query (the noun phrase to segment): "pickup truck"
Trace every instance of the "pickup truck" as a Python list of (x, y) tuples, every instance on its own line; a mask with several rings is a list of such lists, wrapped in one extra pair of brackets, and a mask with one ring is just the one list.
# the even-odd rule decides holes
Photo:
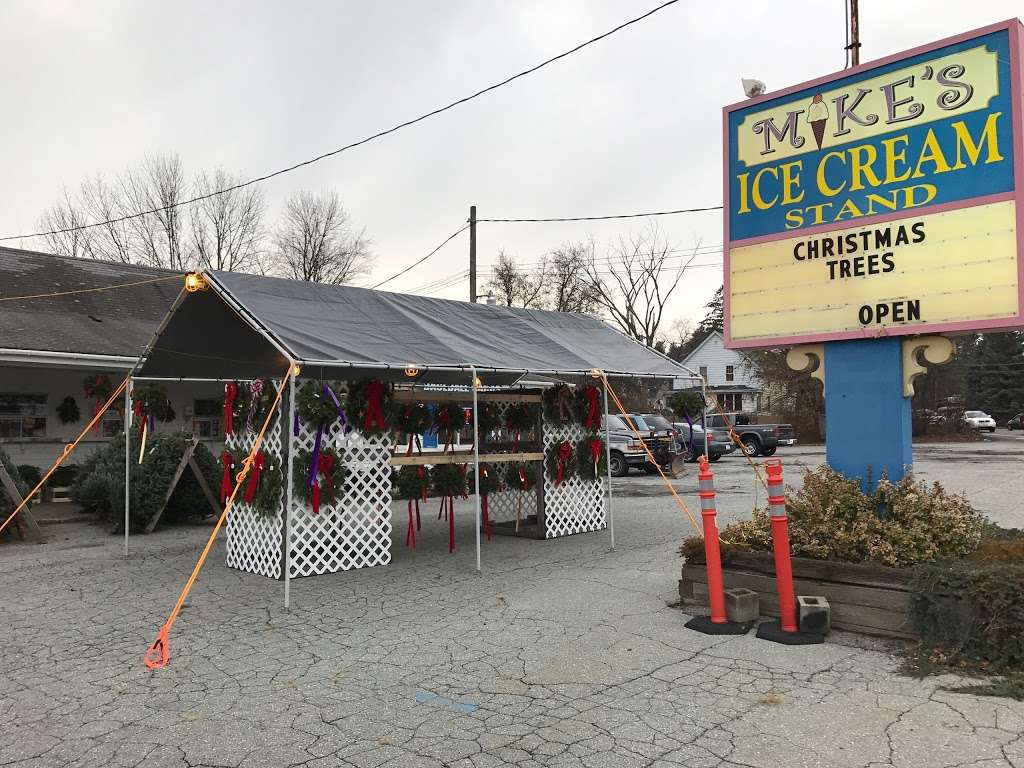
[[(626, 476), (630, 468), (653, 470), (644, 444), (662, 466), (670, 466), (675, 454), (675, 444), (670, 429), (665, 430), (664, 436), (657, 429), (651, 429), (638, 415), (631, 415), (632, 426), (626, 423), (623, 416), (609, 413), (608, 420), (611, 474), (616, 477)], [(633, 427), (640, 432), (641, 440), (637, 440)]]
[(707, 415), (707, 425), (716, 432), (721, 432), (724, 439), (728, 439), (728, 429), (733, 429), (742, 442), (746, 455), (750, 457), (761, 456), (770, 456), (774, 454), (779, 446), (791, 446), (797, 443), (794, 430), (790, 424), (734, 424), (732, 419), (728, 420), (720, 414)]

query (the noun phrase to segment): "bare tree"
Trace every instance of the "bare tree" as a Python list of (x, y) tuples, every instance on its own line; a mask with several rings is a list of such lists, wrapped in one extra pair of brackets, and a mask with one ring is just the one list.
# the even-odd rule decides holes
[(57, 255), (84, 258), (93, 258), (91, 236), (91, 230), (77, 229), (88, 223), (87, 215), (77, 200), (73, 200), (66, 187), (63, 192), (63, 200), (46, 209), (39, 220), (39, 229), (49, 233), (42, 236), (48, 250)]
[(592, 250), (587, 267), (587, 274), (599, 304), (625, 333), (652, 348), (656, 342), (666, 304), (678, 286), (685, 269), (696, 256), (697, 248), (687, 260), (681, 260), (679, 266), (673, 267), (670, 262), (671, 249), (654, 222), (645, 231), (620, 238), (618, 242), (610, 247), (607, 262), (598, 262)]
[(186, 246), (185, 227), (187, 219), (180, 204), (189, 197), (184, 172), (179, 156), (174, 153), (165, 155), (147, 155), (139, 168), (129, 170), (119, 180), (125, 207), (133, 212), (154, 211), (150, 214), (131, 219), (132, 230), (136, 260), (154, 266), (161, 266), (183, 271), (190, 267), (192, 259)]
[(590, 240), (578, 243), (567, 243), (549, 253), (548, 262), (550, 268), (545, 284), (548, 301), (548, 306), (555, 311), (589, 314), (597, 314), (602, 308), (600, 296), (588, 274), (588, 265), (593, 262), (594, 242)]
[(266, 271), (262, 258), (264, 201), (262, 192), (254, 186), (231, 190), (243, 180), (240, 176), (234, 176), (219, 168), (210, 175), (202, 171), (195, 177), (194, 196), (204, 196), (220, 190), (229, 190), (199, 201), (191, 206), (191, 240), (195, 255), (201, 265), (216, 270), (256, 272)]
[(274, 237), (279, 270), (293, 279), (332, 284), (345, 284), (368, 274), (372, 267), (372, 257), (369, 247), (371, 241), (365, 236), (365, 230), (355, 231), (351, 224), (349, 215), (342, 206), (337, 191), (325, 191), (317, 195), (307, 191), (302, 191), (289, 197)]
[(495, 294), (498, 303), (509, 307), (542, 308), (545, 290), (545, 279), (547, 272), (547, 264), (545, 259), (541, 260), (531, 276), (517, 265), (517, 261), (502, 250), (498, 256), (498, 262), (492, 269), (491, 280), (483, 287)]
[(101, 224), (86, 231), (90, 236), (92, 258), (129, 263), (133, 262), (133, 228), (130, 221), (116, 221), (131, 213), (122, 187), (109, 184), (100, 173), (94, 177), (85, 179), (82, 184), (79, 199), (89, 221)]

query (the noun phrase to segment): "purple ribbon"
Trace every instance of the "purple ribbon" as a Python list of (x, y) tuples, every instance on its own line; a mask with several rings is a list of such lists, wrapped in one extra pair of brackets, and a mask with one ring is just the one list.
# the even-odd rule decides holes
[(293, 424), (293, 436), (298, 437), (300, 434), (300, 428), (299, 413), (297, 408), (294, 413)]
[[(311, 458), (309, 472), (307, 478), (307, 486), (312, 489), (316, 483), (316, 479), (319, 469), (319, 461), (322, 450), (322, 440), (327, 429), (333, 424), (334, 420), (319, 423)], [(344, 426), (346, 435), (350, 428), (338, 398), (329, 385), (325, 383), (322, 390), (321, 399), (329, 398), (337, 411), (337, 419), (341, 420)], [(298, 435), (298, 416), (296, 412), (295, 434)]]

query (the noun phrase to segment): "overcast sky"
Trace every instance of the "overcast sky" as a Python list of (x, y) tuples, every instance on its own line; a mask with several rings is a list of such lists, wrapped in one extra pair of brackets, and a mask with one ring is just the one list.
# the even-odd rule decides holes
[[(43, 209), (89, 173), (115, 174), (150, 152), (177, 151), (189, 171), (218, 166), (253, 177), (334, 148), (456, 99), (586, 40), (658, 4), (657, 0), (433, 0), (429, 2), (187, 2), (3, 0), (0, 4), (0, 55), (4, 60), (0, 203), (0, 235), (32, 232)], [(740, 76), (758, 77), (773, 90), (840, 69), (844, 63), (843, 0), (783, 0), (774, 3), (685, 1), (513, 84), (412, 128), (269, 182), (264, 186), (272, 218), (284, 197), (298, 189), (337, 188), (354, 221), (367, 227), (377, 259), (372, 284), (422, 256), (461, 225), (474, 202), (481, 218), (599, 215), (721, 204), (721, 106), (742, 99)], [(1022, 0), (861, 0), (863, 62), (1021, 13)], [(672, 317), (696, 317), (721, 281), (721, 213), (661, 217), (659, 223), (675, 248), (705, 245), (671, 310)], [(601, 245), (639, 222), (479, 225), (481, 272), (495, 261), (499, 247), (529, 263), (563, 241), (594, 236)], [(465, 235), (388, 288), (410, 291), (466, 270), (469, 243)], [(468, 279), (431, 295), (467, 299)]]

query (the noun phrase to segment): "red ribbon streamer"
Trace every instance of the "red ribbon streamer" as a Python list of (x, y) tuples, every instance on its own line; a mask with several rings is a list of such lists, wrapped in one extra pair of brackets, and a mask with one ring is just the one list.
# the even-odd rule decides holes
[[(311, 493), (311, 499), (312, 513), (318, 516), (322, 490), (321, 486), (325, 485), (326, 489), (326, 493), (330, 501), (334, 501), (333, 490), (333, 479), (332, 474), (335, 464), (335, 460), (333, 456), (325, 454), (320, 454), (317, 469), (317, 481), (312, 488)], [(320, 476), (324, 478), (325, 484), (320, 480)]]
[(372, 426), (376, 425), (381, 430), (385, 429), (385, 424), (382, 406), (382, 399), (385, 389), (385, 385), (380, 381), (375, 379), (368, 382), (366, 389), (367, 395), (367, 410), (364, 422), (364, 432), (369, 432)]
[(485, 535), (489, 542), (491, 539), (491, 528), (489, 518), (489, 512), (488, 495), (484, 494), (481, 498), (482, 522)]
[(223, 417), (224, 419), (224, 431), (225, 435), (230, 435), (234, 433), (233, 416), (233, 411), (234, 405), (238, 392), (238, 388), (236, 382), (228, 382), (225, 386), (225, 393)]
[(448, 501), (450, 514), (449, 515), (449, 554), (453, 553), (455, 549), (455, 543), (454, 535), (455, 537), (454, 520), (454, 496), (449, 496)]
[(604, 450), (604, 442), (599, 438), (593, 438), (589, 444), (589, 450), (594, 468), (595, 478), (597, 477), (600, 458), (601, 455)]
[(221, 463), (223, 467), (223, 474), (222, 479), (220, 500), (222, 505), (225, 504), (227, 499), (231, 492), (232, 486), (231, 470), (233, 467), (233, 456), (226, 451), (221, 454)]
[[(419, 499), (415, 499), (416, 523), (416, 529), (419, 530), (421, 529), (421, 523), (420, 512)], [(426, 492), (424, 488), (424, 497)]]
[(518, 474), (521, 485), (522, 490), (529, 490), (529, 481), (524, 471), (521, 467), (518, 471)]
[(246, 503), (252, 503), (259, 486), (261, 471), (266, 468), (266, 457), (264, 451), (258, 451), (255, 456), (251, 468), (251, 472), (244, 499)]
[(583, 391), (588, 402), (588, 413), (583, 425), (588, 429), (600, 429), (602, 423), (598, 405), (599, 392), (595, 386), (589, 386)]
[(557, 457), (558, 463), (555, 484), (560, 485), (564, 478), (566, 465), (572, 451), (571, 443), (563, 442), (559, 445)]
[[(416, 528), (414, 524), (413, 515), (413, 500), (408, 500), (408, 523), (406, 541), (406, 547), (416, 548), (416, 537), (415, 532)], [(417, 517), (418, 515), (418, 502), (417, 504)]]

